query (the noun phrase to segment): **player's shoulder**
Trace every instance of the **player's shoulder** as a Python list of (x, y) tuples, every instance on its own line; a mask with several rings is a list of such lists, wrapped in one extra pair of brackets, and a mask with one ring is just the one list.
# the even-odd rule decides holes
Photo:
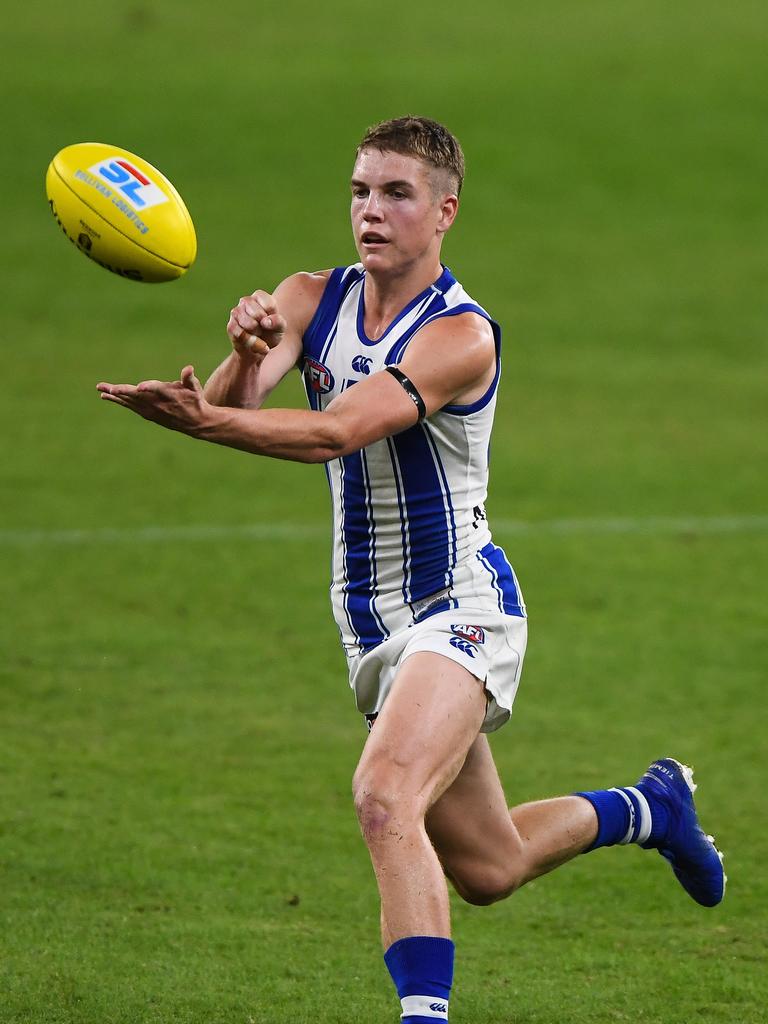
[(488, 338), (493, 340), (493, 332), (489, 318), (486, 314), (476, 310), (464, 310), (453, 312), (447, 310), (443, 315), (438, 314), (426, 324), (424, 330), (429, 330), (433, 337), (450, 337), (457, 333), (465, 336), (469, 334), (475, 335), (479, 338)]
[(409, 351), (427, 353), (436, 356), (443, 357), (450, 351), (469, 359), (482, 361), (495, 358), (496, 352), (496, 343), (494, 333), (489, 319), (479, 312), (468, 310), (449, 315), (439, 315), (429, 322), (417, 333), (409, 347)]
[(318, 302), (333, 271), (329, 269), (318, 271), (300, 271), (288, 276), (278, 285), (278, 290), (296, 297), (317, 298)]
[(332, 273), (331, 269), (309, 272), (303, 271), (297, 272), (285, 278), (275, 289), (275, 297), (282, 307), (286, 306), (286, 313), (299, 334), (302, 334), (312, 319), (321, 301), (326, 287)]

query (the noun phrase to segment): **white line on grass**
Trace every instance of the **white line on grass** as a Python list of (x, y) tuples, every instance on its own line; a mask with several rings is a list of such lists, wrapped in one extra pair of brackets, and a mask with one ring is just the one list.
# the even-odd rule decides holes
[[(0, 529), (0, 546), (10, 547), (105, 544), (142, 544), (240, 539), (293, 541), (325, 537), (329, 531), (327, 524), (275, 523), (262, 522), (242, 525), (185, 525), (108, 528), (56, 529)], [(708, 534), (762, 532), (768, 530), (768, 515), (722, 516), (678, 517), (669, 516), (557, 519), (534, 521), (490, 519), (494, 534), (640, 534), (651, 535), (704, 533)]]

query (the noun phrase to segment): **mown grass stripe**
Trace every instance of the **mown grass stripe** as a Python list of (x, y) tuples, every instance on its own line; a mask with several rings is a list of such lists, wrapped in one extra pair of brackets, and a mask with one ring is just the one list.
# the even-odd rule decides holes
[[(275, 523), (254, 523), (235, 525), (185, 525), (64, 529), (0, 529), (0, 546), (15, 547), (56, 546), (100, 544), (141, 544), (240, 539), (297, 541), (325, 536), (328, 532), (327, 524)], [(494, 534), (651, 534), (704, 533), (708, 534), (764, 532), (768, 529), (768, 515), (746, 516), (716, 516), (684, 517), (660, 516), (641, 517), (569, 518), (532, 521), (497, 519), (491, 523)]]

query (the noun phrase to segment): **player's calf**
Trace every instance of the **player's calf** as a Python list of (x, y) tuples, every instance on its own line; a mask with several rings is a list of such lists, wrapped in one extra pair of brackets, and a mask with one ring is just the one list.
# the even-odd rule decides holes
[(444, 868), (447, 877), (460, 897), (469, 904), (476, 906), (487, 906), (507, 898), (523, 884), (521, 874), (510, 865), (479, 864), (459, 871)]

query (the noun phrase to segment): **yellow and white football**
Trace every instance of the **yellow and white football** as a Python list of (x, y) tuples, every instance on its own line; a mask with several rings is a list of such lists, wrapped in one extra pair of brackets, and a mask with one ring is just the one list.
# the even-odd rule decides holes
[(150, 283), (169, 281), (182, 276), (194, 261), (198, 249), (192, 220), (180, 195), (164, 175), (145, 160), (119, 147), (98, 143), (80, 143), (63, 148), (53, 159), (46, 174), (46, 192), (53, 216), (69, 239), (87, 256), (106, 269), (127, 279)]

